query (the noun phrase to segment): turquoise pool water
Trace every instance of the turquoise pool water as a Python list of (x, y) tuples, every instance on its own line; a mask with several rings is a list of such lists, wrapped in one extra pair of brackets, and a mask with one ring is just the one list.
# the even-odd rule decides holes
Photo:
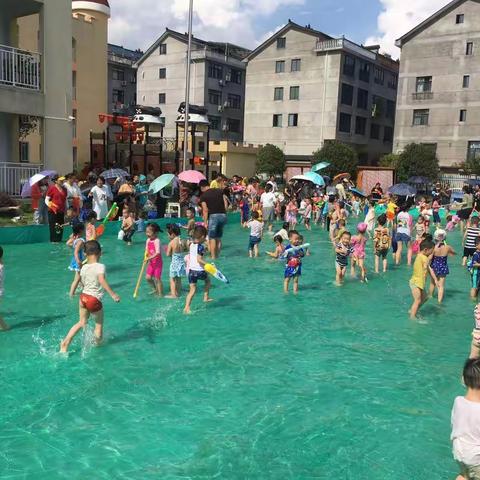
[[(427, 324), (410, 322), (406, 313), (410, 305), (407, 266), (394, 269), (384, 276), (371, 275), (368, 286), (349, 280), (343, 289), (334, 287), (333, 255), (324, 232), (306, 233), (306, 240), (312, 243), (312, 255), (305, 260), (299, 297), (282, 295), (282, 264), (264, 258), (251, 260), (246, 257), (248, 233), (232, 221), (226, 233), (224, 254), (217, 266), (232, 279), (230, 287), (216, 282), (211, 294), (216, 301), (206, 307), (195, 298), (193, 317), (182, 316), (183, 302), (151, 299), (144, 284), (137, 302), (131, 298), (144, 247), (140, 235), (131, 249), (112, 237), (102, 239), (109, 280), (123, 298), (119, 305), (106, 298), (106, 342), (101, 348), (92, 348), (80, 337), (73, 342), (69, 359), (57, 355), (58, 344), (77, 317), (77, 303), (66, 296), (72, 275), (67, 269), (71, 252), (64, 247), (45, 244), (6, 246), (6, 295), (1, 308), (13, 330), (0, 334), (1, 422), (0, 478), (6, 479), (290, 479), (333, 478), (359, 480), (448, 479), (457, 472), (450, 452), (450, 411), (453, 397), (463, 392), (460, 382), (461, 367), (469, 349), (473, 305), (468, 301), (468, 276), (454, 258), (444, 307), (430, 302), (422, 311)], [(459, 233), (452, 236), (452, 245), (459, 247)]]

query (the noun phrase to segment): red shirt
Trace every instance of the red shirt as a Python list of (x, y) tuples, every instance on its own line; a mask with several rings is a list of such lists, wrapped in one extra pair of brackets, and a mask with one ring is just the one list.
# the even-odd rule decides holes
[(42, 198), (42, 192), (40, 186), (36, 182), (31, 188), (32, 208), (35, 210), (39, 208), (39, 202)]
[(67, 192), (65, 188), (58, 189), (56, 185), (51, 185), (48, 189), (46, 195), (50, 200), (52, 202), (56, 205), (56, 212), (60, 213), (64, 213), (65, 209), (67, 196)]

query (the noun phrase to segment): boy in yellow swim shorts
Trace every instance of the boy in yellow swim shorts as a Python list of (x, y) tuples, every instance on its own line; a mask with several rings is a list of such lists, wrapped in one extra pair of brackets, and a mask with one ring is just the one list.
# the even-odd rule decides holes
[(413, 268), (413, 274), (410, 281), (410, 286), (413, 298), (413, 303), (409, 311), (411, 319), (416, 319), (419, 308), (427, 301), (426, 287), (425, 289), (427, 274), (429, 273), (433, 282), (437, 285), (437, 280), (435, 274), (430, 266), (431, 257), (433, 253), (435, 245), (431, 239), (424, 239), (420, 245), (420, 250), (415, 260)]

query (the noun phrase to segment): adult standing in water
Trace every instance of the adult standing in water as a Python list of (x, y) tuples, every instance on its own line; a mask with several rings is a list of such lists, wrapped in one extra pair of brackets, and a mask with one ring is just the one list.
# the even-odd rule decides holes
[(200, 202), (205, 226), (208, 230), (210, 252), (212, 259), (218, 258), (222, 247), (222, 243), (223, 229), (227, 222), (226, 212), (228, 207), (228, 199), (225, 195), (223, 189), (210, 188), (209, 184), (207, 180), (203, 180), (198, 184), (201, 191)]
[(64, 223), (64, 217), (66, 206), (67, 196), (67, 192), (63, 185), (65, 178), (54, 175), (52, 179), (53, 184), (48, 188), (45, 199), (45, 203), (48, 209), (48, 219), (50, 235), (50, 242), (55, 243), (59, 243), (62, 241), (63, 233), (63, 228), (61, 227)]
[(92, 197), (92, 209), (96, 214), (99, 221), (104, 219), (108, 213), (109, 208), (108, 205), (108, 200), (112, 201), (112, 194), (109, 188), (105, 185), (105, 181), (103, 177), (99, 176), (97, 179), (96, 184), (91, 190), (88, 197)]
[(67, 208), (72, 208), (76, 216), (80, 215), (80, 210), (82, 206), (82, 195), (77, 183), (77, 179), (74, 173), (70, 173), (65, 176), (66, 180), (63, 186), (64, 186), (67, 192)]

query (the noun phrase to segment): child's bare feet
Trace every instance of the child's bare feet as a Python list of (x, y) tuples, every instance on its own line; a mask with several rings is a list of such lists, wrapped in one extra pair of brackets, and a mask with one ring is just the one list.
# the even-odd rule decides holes
[(204, 300), (205, 303), (209, 303), (214, 301), (213, 299), (209, 297), (205, 297)]
[(168, 299), (175, 299), (179, 298), (178, 296), (173, 294), (168, 294), (170, 295), (166, 295), (165, 298)]
[(190, 315), (192, 313), (190, 308), (185, 307), (183, 313), (187, 315)]
[(68, 348), (66, 344), (65, 340), (62, 340), (60, 343), (60, 353), (67, 353), (67, 350)]

